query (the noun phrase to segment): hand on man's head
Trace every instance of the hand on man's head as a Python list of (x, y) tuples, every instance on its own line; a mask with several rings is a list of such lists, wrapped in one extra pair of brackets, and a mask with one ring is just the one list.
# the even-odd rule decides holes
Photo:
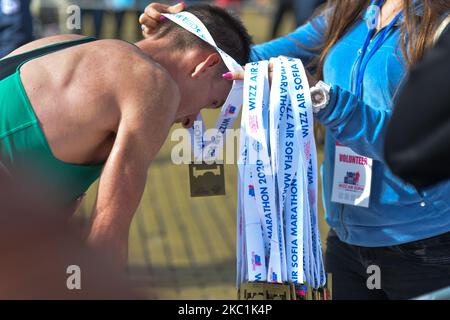
[(179, 13), (185, 9), (185, 4), (182, 2), (172, 6), (166, 4), (156, 3), (152, 3), (146, 7), (144, 13), (140, 16), (139, 21), (142, 27), (143, 36), (148, 37), (152, 35), (157, 28), (159, 23), (164, 20), (164, 16), (161, 15), (164, 13)]

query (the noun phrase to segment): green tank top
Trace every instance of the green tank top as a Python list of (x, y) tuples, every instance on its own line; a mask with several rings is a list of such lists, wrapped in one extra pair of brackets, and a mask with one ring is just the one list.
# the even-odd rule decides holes
[(72, 41), (56, 44), (5, 59), (0, 61), (0, 160), (14, 176), (29, 179), (29, 183), (35, 183), (40, 192), (59, 203), (68, 204), (81, 196), (100, 175), (103, 165), (86, 166), (67, 163), (56, 158), (53, 154), (32, 107), (23, 85), (20, 74), (20, 69), (25, 63), (56, 51), (97, 40), (93, 38), (83, 38)]

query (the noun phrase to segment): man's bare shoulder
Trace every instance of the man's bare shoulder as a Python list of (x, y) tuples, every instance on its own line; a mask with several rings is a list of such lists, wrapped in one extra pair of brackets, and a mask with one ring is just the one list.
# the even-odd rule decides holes
[[(82, 55), (86, 54), (91, 63), (85, 65), (92, 71), (95, 72), (107, 73), (110, 79), (113, 79), (115, 83), (120, 82), (131, 83), (140, 87), (144, 88), (150, 84), (153, 86), (159, 84), (167, 86), (170, 89), (175, 89), (176, 85), (168, 72), (157, 63), (147, 56), (135, 45), (122, 40), (109, 39), (94, 41), (84, 45), (85, 50), (82, 50)], [(39, 39), (24, 45), (9, 54), (6, 58), (54, 44), (85, 38), (85, 36), (70, 34), (61, 34)]]
[(30, 42), (18, 48), (5, 57), (4, 59), (20, 54), (37, 49), (47, 46), (59, 43), (85, 38), (85, 36), (76, 35), (72, 34), (62, 34), (60, 35), (56, 35), (43, 38)]
[(135, 99), (141, 101), (146, 101), (151, 102), (155, 96), (159, 97), (159, 101), (167, 105), (178, 104), (180, 96), (178, 86), (168, 71), (159, 64), (146, 55), (136, 46), (126, 42), (117, 40), (103, 40), (96, 43), (102, 48), (101, 52), (107, 52), (108, 62), (102, 67), (112, 81), (113, 81), (119, 97), (128, 100)]
[[(59, 63), (64, 66), (72, 83), (79, 84), (89, 87), (92, 92), (102, 96), (112, 98), (123, 113), (125, 108), (143, 108), (143, 115), (162, 104), (168, 107), (160, 111), (170, 112), (178, 105), (180, 96), (178, 87), (168, 71), (142, 52), (136, 45), (120, 40), (109, 39), (105, 40), (99, 40), (84, 44), (60, 53), (57, 57), (51, 57), (52, 66)], [(50, 45), (85, 38), (84, 36), (67, 34), (48, 37), (37, 40), (23, 46), (12, 52), (9, 57)], [(82, 81), (73, 80), (74, 75), (82, 76)], [(42, 62), (44, 69), (48, 60)], [(113, 111), (108, 104), (109, 112)], [(78, 72), (74, 73), (74, 67)]]
[[(102, 48), (101, 52), (106, 52), (108, 57), (108, 61), (119, 67), (115, 70), (116, 72), (125, 71), (120, 73), (124, 76), (130, 75), (135, 78), (137, 77), (141, 80), (147, 80), (141, 82), (144, 85), (153, 79), (157, 82), (163, 81), (164, 85), (176, 84), (168, 71), (150, 57), (145, 54), (142, 50), (135, 45), (121, 40), (101, 40), (96, 43)], [(144, 78), (139, 78), (141, 76)]]

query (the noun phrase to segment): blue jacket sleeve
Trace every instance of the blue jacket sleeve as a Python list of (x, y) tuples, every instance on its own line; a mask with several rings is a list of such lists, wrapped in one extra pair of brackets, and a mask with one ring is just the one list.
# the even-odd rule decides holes
[(338, 86), (333, 86), (331, 96), (330, 104), (323, 110), (317, 114), (317, 118), (323, 125), (329, 129), (334, 138), (357, 153), (375, 160), (384, 162), (384, 142), (389, 120), (392, 115), (392, 110), (388, 109), (379, 109), (369, 106), (358, 99), (354, 94), (342, 89)]
[(281, 55), (301, 59), (306, 67), (319, 53), (317, 49), (322, 43), (325, 35), (326, 27), (326, 16), (329, 10), (324, 12), (304, 25), (300, 27), (295, 31), (285, 36), (263, 44), (255, 45), (252, 49), (250, 58), (252, 62), (256, 61), (267, 60), (273, 57), (277, 57)]

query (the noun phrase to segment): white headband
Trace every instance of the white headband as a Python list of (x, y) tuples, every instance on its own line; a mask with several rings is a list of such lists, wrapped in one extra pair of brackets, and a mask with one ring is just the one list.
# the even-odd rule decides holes
[[(221, 111), (220, 117), (216, 124), (216, 128), (219, 133), (212, 141), (209, 145), (205, 146), (203, 141), (203, 137), (195, 137), (195, 132), (199, 132), (199, 130), (190, 129), (193, 140), (194, 157), (198, 160), (202, 159), (205, 154), (207, 158), (216, 156), (216, 147), (222, 143), (222, 137), (226, 130), (233, 128), (235, 121), (239, 115), (243, 100), (243, 81), (234, 81), (233, 86), (227, 99)], [(184, 11), (176, 14), (162, 14), (167, 18), (181, 27), (202, 39), (216, 49), (230, 72), (236, 72), (244, 70), (241, 65), (234, 60), (231, 56), (218, 47), (216, 43), (204, 24), (192, 13)], [(196, 121), (204, 123), (200, 114)]]

